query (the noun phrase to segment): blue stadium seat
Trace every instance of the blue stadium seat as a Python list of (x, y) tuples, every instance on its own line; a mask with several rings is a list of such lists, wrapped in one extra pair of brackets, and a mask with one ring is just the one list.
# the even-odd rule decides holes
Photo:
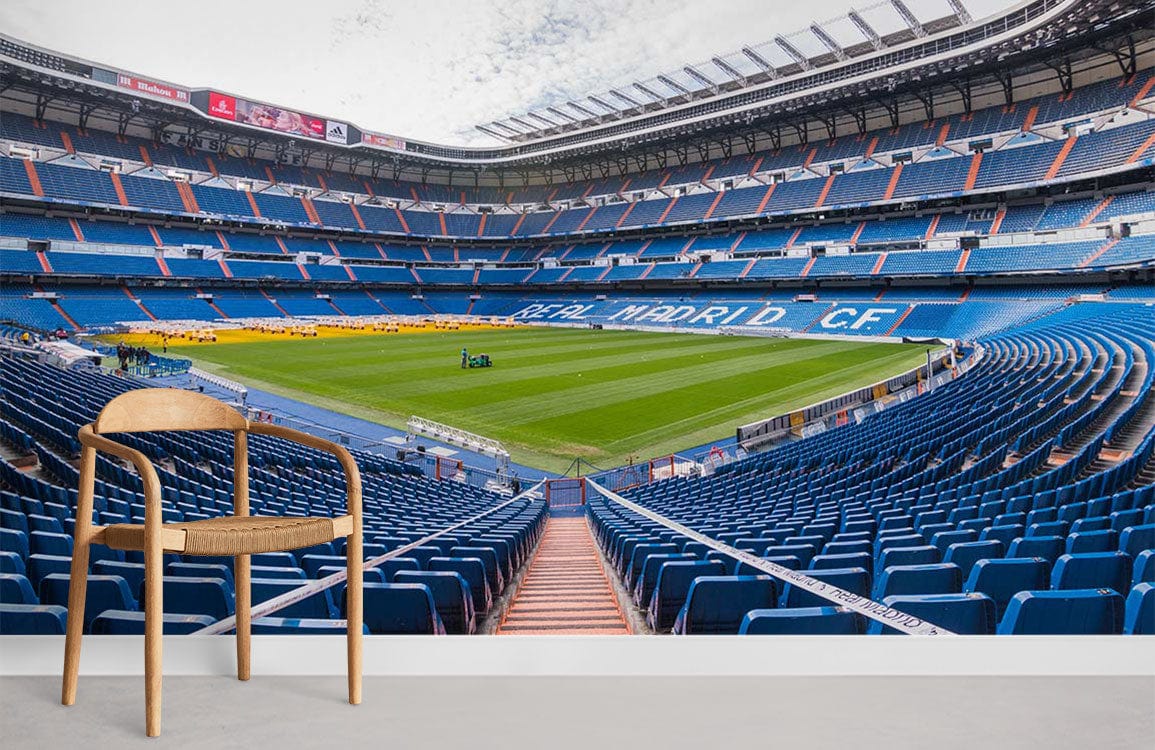
[(640, 573), (637, 578), (634, 589), (633, 596), (635, 603), (639, 606), (647, 606), (653, 594), (659, 572), (665, 563), (680, 560), (688, 560), (692, 561), (697, 559), (695, 555), (678, 552), (673, 553), (664, 553), (650, 554), (646, 556)]
[(1136, 556), (1133, 565), (1132, 586), (1145, 582), (1155, 583), (1155, 549), (1149, 549), (1141, 552)]
[[(808, 577), (862, 596), (870, 596), (871, 577), (864, 568), (843, 568), (838, 569), (807, 570), (804, 574)], [(809, 592), (793, 583), (785, 583), (777, 605), (782, 608), (831, 607), (831, 601), (816, 594)]]
[(71, 570), (71, 557), (37, 554), (29, 555), (27, 562), (28, 577), (34, 587), (38, 589), (41, 581), (48, 575), (55, 573), (69, 575)]
[(448, 634), (470, 635), (475, 631), (476, 625), (471, 593), (469, 585), (459, 573), (448, 571), (398, 571), (392, 580), (396, 583), (423, 584), (429, 588), (438, 614)]
[(421, 634), (444, 635), (445, 629), (438, 615), (431, 591), (426, 585), (411, 583), (364, 584), (364, 621), (372, 634)]
[(385, 578), (385, 582), (390, 582), (398, 571), (418, 571), (422, 569), (419, 561), (414, 558), (404, 557), (397, 557), (383, 562), (377, 569), (381, 570)]
[[(927, 595), (899, 595), (886, 597), (882, 602), (888, 606), (917, 617), (955, 633), (969, 635), (987, 635), (994, 634), (997, 622), (995, 602), (987, 595), (975, 593), (951, 593)], [(872, 620), (867, 627), (868, 634), (897, 634), (901, 632)]]
[(942, 561), (938, 548), (931, 545), (920, 545), (909, 547), (895, 547), (885, 549), (877, 561), (876, 570), (880, 571), (888, 567), (899, 565), (912, 565), (933, 564)]
[[(89, 575), (84, 616), (86, 631), (90, 628), (94, 619), (105, 610), (136, 610), (136, 600), (129, 589), (127, 582), (119, 576), (103, 575)], [(50, 574), (41, 581), (40, 600), (42, 604), (50, 604), (67, 607), (70, 584), (70, 576), (62, 574)]]
[(306, 579), (305, 571), (297, 567), (263, 566), (251, 565), (250, 570), (251, 578), (256, 578), (286, 580), (291, 580), (303, 583)]
[(208, 563), (170, 562), (165, 567), (165, 575), (170, 576), (198, 577), (203, 578), (220, 578), (226, 581), (230, 586), (234, 586), (234, 582), (232, 569), (227, 565)]
[(1128, 595), (1125, 605), (1125, 616), (1124, 633), (1134, 635), (1155, 635), (1155, 583), (1145, 582), (1134, 586)]
[(1134, 557), (1144, 550), (1155, 549), (1155, 522), (1126, 528), (1120, 535), (1119, 550)]
[(844, 568), (861, 568), (869, 574), (873, 568), (873, 559), (869, 552), (863, 551), (854, 553), (832, 554), (820, 554), (811, 559), (809, 570), (820, 570)]
[(31, 554), (38, 554), (67, 557), (71, 557), (73, 549), (73, 541), (71, 536), (63, 533), (59, 533), (32, 531), (28, 535)]
[(1011, 543), (1006, 556), (1008, 558), (1041, 558), (1053, 565), (1064, 552), (1065, 548), (1065, 537), (1055, 536), (1045, 537), (1024, 537), (1016, 539)]
[(747, 611), (775, 607), (777, 596), (775, 581), (769, 576), (707, 576), (697, 578), (691, 583), (686, 601), (678, 615), (673, 628), (675, 634), (684, 635), (709, 634), (736, 634)]
[(1117, 550), (1119, 546), (1117, 533), (1109, 528), (1104, 530), (1084, 531), (1073, 531), (1067, 538), (1065, 550), (1067, 554), (1075, 554), (1095, 552), (1105, 552)]
[(7, 573), (0, 575), (0, 602), (15, 604), (39, 604), (39, 600), (28, 577), (22, 574)]
[(14, 573), (25, 574), (27, 570), (24, 560), (20, 555), (15, 552), (8, 551), (0, 552), (0, 573)]
[[(337, 611), (332, 596), (332, 588), (325, 588), (287, 606), (277, 611), (278, 615), (282, 617), (324, 619), (337, 617)], [(280, 579), (252, 578), (252, 600), (254, 604), (259, 603), (298, 589), (303, 585), (300, 580)]]
[(343, 556), (331, 555), (319, 555), (311, 554), (301, 557), (301, 566), (308, 578), (312, 579), (319, 578), (318, 572), (321, 567), (330, 566), (345, 568), (347, 559)]
[(492, 604), (492, 596), (483, 562), (477, 558), (433, 557), (428, 560), (428, 571), (446, 571), (460, 573), (468, 584), (473, 598), (474, 610), (478, 617), (484, 617), (488, 612)]
[(864, 632), (863, 617), (852, 611), (841, 607), (825, 606), (778, 609), (758, 609), (747, 612), (743, 618), (739, 628), (739, 635), (856, 635)]
[(106, 560), (95, 561), (92, 567), (94, 573), (106, 575), (116, 575), (125, 579), (129, 586), (130, 590), (140, 602), (145, 572), (145, 567), (143, 563), (135, 563)]
[[(235, 600), (232, 587), (224, 579), (212, 577), (162, 576), (162, 597), (165, 611), (174, 613), (206, 615), (218, 620), (234, 614)], [(141, 586), (141, 596), (144, 596), (147, 585), (147, 581)], [(131, 607), (121, 607), (118, 609), (134, 609)]]
[(952, 563), (939, 563), (928, 565), (893, 566), (885, 568), (875, 583), (873, 599), (879, 600), (889, 596), (915, 594), (937, 594), (960, 593), (962, 582), (960, 567)]
[(1022, 591), (1012, 597), (996, 631), (998, 635), (1113, 635), (1122, 633), (1124, 621), (1124, 599), (1116, 592), (1104, 589), (1080, 589), (1082, 590)]
[(993, 539), (952, 544), (947, 550), (943, 558), (943, 563), (953, 563), (959, 567), (962, 581), (966, 580), (973, 566), (978, 560), (1003, 558), (1005, 549), (1003, 542)]
[(691, 585), (696, 578), (701, 576), (718, 577), (724, 575), (724, 566), (720, 561), (669, 561), (660, 567), (656, 581), (654, 592), (650, 599), (647, 616), (647, 623), (655, 632), (668, 632), (674, 624), (678, 613), (684, 604)]
[(0, 635), (64, 635), (67, 613), (66, 607), (55, 605), (41, 605), (0, 603)]
[[(144, 635), (145, 616), (143, 612), (115, 610), (106, 610), (94, 619), (91, 633), (105, 635)], [(164, 613), (162, 629), (165, 635), (184, 635), (193, 633), (214, 623), (214, 618), (206, 615), (193, 615), (174, 613)]]
[(978, 593), (986, 595), (994, 601), (996, 608), (996, 617), (1001, 618), (1008, 604), (1016, 593), (1023, 591), (1047, 589), (1050, 564), (1044, 558), (1007, 558), (999, 560), (984, 560), (976, 563), (963, 587), (963, 593)]
[(1051, 588), (1057, 590), (1100, 588), (1110, 588), (1117, 592), (1128, 592), (1134, 560), (1124, 552), (1106, 552), (1101, 553), (1066, 554), (1061, 556), (1056, 563), (1051, 575)]
[(0, 550), (15, 553), (21, 560), (25, 560), (29, 557), (30, 550), (28, 533), (14, 529), (0, 528)]

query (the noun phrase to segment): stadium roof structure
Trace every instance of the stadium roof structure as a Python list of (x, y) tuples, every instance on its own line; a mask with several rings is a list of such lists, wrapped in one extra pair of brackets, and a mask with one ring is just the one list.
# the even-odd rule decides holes
[[(764, 150), (900, 125), (900, 121), (970, 111), (973, 99), (995, 95), (1013, 104), (1016, 90), (1027, 80), (1070, 92), (1077, 74), (1109, 64), (1126, 75), (1136, 72), (1138, 57), (1155, 49), (1154, 0), (1025, 0), (984, 19), (972, 19), (961, 1), (885, 0), (875, 5), (744, 50), (585, 99), (520, 116), (503, 128), (509, 143), (486, 147), (465, 147), (412, 140), (206, 88), (190, 88), (43, 49), (0, 34), (0, 94), (5, 108), (42, 119), (47, 112), (122, 134), (131, 133), (205, 149), (237, 152), (290, 163), (425, 181), (508, 185), (592, 178)], [(286, 114), (293, 124), (285, 127), (269, 114)]]
[(702, 101), (803, 72), (812, 71), (866, 55), (893, 49), (904, 43), (973, 23), (973, 18), (961, 0), (884, 0), (827, 21), (816, 22), (789, 35), (777, 35), (771, 40), (643, 80), (636, 81), (579, 99), (478, 125), (477, 130), (506, 142), (522, 143), (675, 107), (686, 102)]

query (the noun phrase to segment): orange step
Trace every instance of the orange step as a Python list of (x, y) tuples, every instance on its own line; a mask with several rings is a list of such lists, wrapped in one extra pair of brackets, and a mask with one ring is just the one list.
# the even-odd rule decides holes
[(945, 142), (947, 140), (950, 128), (950, 123), (946, 121), (942, 126), (936, 140), (936, 146), (942, 146)]
[(715, 197), (703, 218), (708, 219), (710, 218), (724, 195), (724, 191), (718, 191)]
[(497, 630), (497, 635), (627, 635), (631, 632), (604, 571), (585, 517), (551, 517), (533, 560)]
[(755, 213), (759, 215), (763, 213), (776, 187), (777, 183), (771, 183), (761, 200), (758, 207), (755, 212)]
[(1077, 267), (1080, 268), (1086, 268), (1092, 263), (1105, 253), (1112, 248), (1119, 242), (1119, 238), (1112, 238), (1092, 254), (1079, 263)]
[(119, 202), (123, 206), (127, 206), (131, 205), (128, 199), (119, 173), (114, 171), (109, 173), (110, 178)]
[(672, 198), (656, 222), (658, 224), (662, 224), (674, 206), (677, 202), (679, 198), (676, 196)]
[(1021, 131), (1025, 132), (1030, 130), (1033, 126), (1037, 116), (1039, 108), (1037, 104), (1031, 107), (1028, 112), (1021, 127)]
[(397, 218), (405, 233), (408, 234), (410, 233), (410, 229), (402, 211), (398, 208), (393, 209)]
[(70, 154), (75, 154), (76, 151), (69, 134), (65, 131), (60, 131), (60, 137), (66, 151)]
[(132, 301), (137, 303), (140, 310), (151, 320), (156, 321), (159, 319), (150, 311), (136, 298), (132, 294), (126, 286), (122, 285), (121, 288), (122, 292)]
[(349, 203), (348, 205), (355, 220), (358, 226), (362, 230), (366, 230), (366, 226), (360, 213), (355, 203)]
[(965, 271), (971, 253), (971, 249), (963, 249), (958, 262), (953, 272), (957, 274)]
[(973, 189), (980, 169), (983, 156), (983, 152), (979, 151), (973, 155), (966, 180), (964, 184), (964, 190), (968, 191)]
[(1112, 202), (1114, 197), (1112, 194), (1104, 198), (1082, 221), (1079, 226), (1082, 227), (1088, 227), (1106, 207)]
[(260, 218), (262, 215), (259, 207), (252, 192), (250, 191), (243, 191), (246, 196), (252, 212), (252, 216)]
[(828, 177), (813, 207), (819, 207), (823, 205), (832, 187), (835, 177), (834, 173), (828, 176)]
[(885, 336), (890, 336), (906, 319), (914, 308), (914, 306), (912, 305), (907, 307), (907, 308), (893, 325), (891, 328), (886, 331)]
[(992, 235), (998, 234), (1006, 213), (1006, 207), (1000, 207), (998, 210), (989, 230), (989, 234)]
[(904, 165), (901, 161), (892, 168), (892, 173), (883, 197), (883, 200), (890, 200), (894, 193), (902, 172)]
[(36, 251), (37, 259), (42, 269), (46, 273), (54, 273), (54, 270), (46, 253), (42, 251)]
[(811, 256), (808, 261), (800, 273), (800, 277), (803, 278), (807, 277), (808, 274), (812, 268), (816, 261), (816, 256)]
[(940, 214), (935, 214), (932, 218), (925, 236), (926, 239), (929, 239), (934, 236), (941, 216)]
[(44, 192), (33, 160), (25, 159), (24, 164), (25, 169), (30, 185), (31, 189), (34, 195), (44, 197)]
[(488, 213), (481, 213), (480, 216), (478, 230), (476, 236), (480, 237), (484, 236), (484, 232)]
[[(636, 202), (632, 202), (628, 204), (628, 205), (622, 215), (616, 223), (614, 228), (620, 228), (624, 223), (631, 212), (636, 205)], [(521, 220), (520, 218), (517, 225), (520, 225)]]
[(1045, 175), (1044, 179), (1049, 180), (1054, 179), (1061, 168), (1068, 155), (1073, 148), (1078, 139), (1077, 135), (1067, 138)]
[(1133, 108), (1138, 106), (1139, 102), (1147, 96), (1155, 85), (1155, 76), (1151, 76), (1137, 93), (1135, 97), (1129, 102), (1129, 106)]
[(51, 304), (59, 315), (76, 331), (80, 331), (84, 329), (64, 310), (57, 300), (50, 300)]
[(323, 223), (319, 216), (311, 199), (306, 196), (301, 196), (300, 199), (306, 214), (310, 221), (319, 226), (323, 225)]
[(289, 313), (274, 300), (267, 292), (264, 288), (259, 288), (259, 290), (266, 300), (272, 304), (280, 313), (286, 317), (292, 317)]
[(1153, 145), (1155, 145), (1155, 133), (1153, 133), (1132, 153), (1125, 163), (1130, 164), (1134, 163), (1139, 160), (1148, 149)]

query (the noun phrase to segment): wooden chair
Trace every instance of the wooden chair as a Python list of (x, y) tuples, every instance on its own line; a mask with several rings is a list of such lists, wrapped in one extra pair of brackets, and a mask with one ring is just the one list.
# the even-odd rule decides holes
[[(147, 736), (159, 736), (161, 723), (162, 599), (163, 556), (166, 551), (190, 555), (227, 555), (235, 557), (237, 674), (240, 680), (250, 679), (251, 599), (250, 554), (296, 549), (347, 537), (347, 634), (349, 703), (361, 703), (362, 568), (361, 476), (352, 455), (340, 445), (302, 432), (270, 424), (250, 422), (226, 404), (198, 393), (171, 389), (141, 389), (122, 394), (108, 403), (93, 422), (78, 430), (82, 451), (66, 635), (62, 704), (71, 706), (75, 702), (83, 626), (90, 544), (104, 544), (115, 549), (144, 551), (145, 562), (145, 659)], [(143, 453), (109, 439), (102, 434), (171, 430), (228, 430), (234, 433), (234, 515), (182, 523), (162, 522), (161, 487), (152, 464)], [(333, 454), (343, 467), (347, 486), (346, 515), (334, 518), (249, 516), (247, 442), (250, 432), (278, 437)], [(131, 461), (143, 482), (145, 497), (145, 524), (92, 525), (94, 485), (97, 450)]]

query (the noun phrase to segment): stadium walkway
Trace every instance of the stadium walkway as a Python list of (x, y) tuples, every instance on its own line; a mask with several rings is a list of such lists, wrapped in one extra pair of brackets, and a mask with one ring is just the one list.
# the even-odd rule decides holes
[(603, 568), (585, 516), (554, 516), (549, 519), (544, 536), (525, 576), (498, 630), (497, 635), (628, 635), (630, 631)]

